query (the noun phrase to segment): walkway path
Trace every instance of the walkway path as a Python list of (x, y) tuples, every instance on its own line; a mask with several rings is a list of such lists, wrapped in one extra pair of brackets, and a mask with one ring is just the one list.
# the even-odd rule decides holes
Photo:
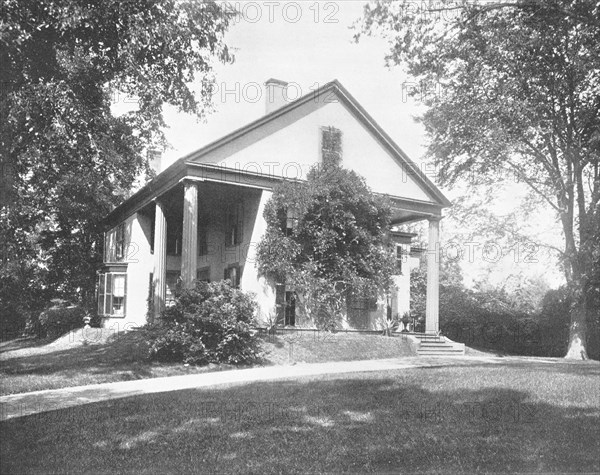
[[(325, 374), (336, 374), (431, 367), (469, 365), (474, 363), (501, 364), (514, 359), (489, 356), (454, 357), (417, 357), (308, 364), (300, 364), (292, 366), (276, 366), (157, 378), (126, 381), (39, 391), (4, 396), (0, 397), (0, 421), (28, 415), (108, 400), (140, 395), (198, 388), (207, 388), (225, 384), (241, 384), (262, 381), (269, 381)], [(553, 359), (536, 358), (527, 358), (528, 361), (553, 363)]]

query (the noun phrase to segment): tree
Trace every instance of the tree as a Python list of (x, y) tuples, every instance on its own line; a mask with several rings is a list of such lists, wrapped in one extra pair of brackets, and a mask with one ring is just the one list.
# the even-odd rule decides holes
[(462, 1), (446, 6), (437, 2), (409, 3), (378, 2), (365, 8), (361, 34), (381, 34), (389, 40), (390, 50), (386, 58), (388, 65), (404, 65), (416, 82), (411, 94), (419, 94), (428, 108), (422, 119), (430, 139), (429, 154), (438, 168), (441, 184), (453, 185), (468, 177), (475, 187), (487, 185), (510, 173), (529, 186), (532, 195), (554, 209), (564, 240), (561, 263), (573, 298), (567, 358), (586, 359), (587, 324), (594, 324), (600, 293), (599, 269), (600, 265), (600, 113), (600, 4), (590, 0), (548, 1), (521, 0), (513, 2), (482, 3)]
[(391, 206), (385, 198), (373, 194), (363, 179), (353, 171), (341, 168), (337, 163), (322, 167), (314, 167), (308, 174), (306, 182), (296, 183), (284, 182), (275, 189), (264, 213), (268, 228), (258, 247), (258, 259), (259, 271), (274, 283), (286, 283), (299, 291), (299, 302), (308, 318), (320, 328), (329, 329), (335, 328), (344, 310), (347, 296), (374, 298), (388, 293), (391, 288), (394, 258), (387, 240), (391, 217)]
[[(95, 272), (102, 252), (101, 219), (126, 197), (137, 177), (148, 168), (143, 148), (164, 144), (162, 104), (171, 104), (186, 112), (202, 117), (211, 104), (212, 58), (225, 62), (232, 59), (221, 38), (234, 14), (220, 3), (170, 0), (107, 1), (93, 2), (86, 0), (3, 1), (0, 26), (0, 118), (1, 162), (0, 199), (2, 256), (0, 305), (8, 316), (31, 311), (53, 295), (79, 301), (93, 298)], [(137, 100), (137, 110), (117, 117), (111, 110), (111, 101), (125, 95)], [(201, 87), (194, 93), (193, 81)]]

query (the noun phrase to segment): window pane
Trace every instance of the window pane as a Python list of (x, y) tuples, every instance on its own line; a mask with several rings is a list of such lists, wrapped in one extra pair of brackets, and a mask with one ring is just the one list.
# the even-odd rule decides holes
[(236, 237), (238, 233), (237, 228), (237, 224), (234, 223), (231, 227), (230, 232), (230, 234), (228, 239), (230, 247), (236, 245), (237, 242)]
[(125, 245), (125, 227), (124, 223), (118, 226), (116, 232), (116, 259), (121, 261), (124, 257)]
[(295, 292), (291, 291), (285, 291), (285, 325), (295, 326), (295, 316), (296, 296)]
[(113, 278), (113, 296), (116, 297), (124, 297), (125, 295), (125, 275), (115, 275)]
[(113, 310), (112, 314), (115, 315), (123, 315), (124, 313), (124, 297), (114, 297), (114, 295), (112, 300), (113, 302), (112, 310)]

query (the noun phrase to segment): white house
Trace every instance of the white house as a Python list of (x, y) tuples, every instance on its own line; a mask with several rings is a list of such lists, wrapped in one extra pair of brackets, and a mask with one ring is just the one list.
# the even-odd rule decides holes
[[(105, 326), (138, 326), (155, 317), (171, 300), (173, 284), (180, 278), (188, 285), (195, 279), (216, 280), (228, 278), (244, 290), (255, 293), (258, 304), (258, 321), (264, 323), (275, 320), (282, 325), (296, 325), (293, 292), (280, 286), (273, 287), (258, 274), (255, 264), (256, 246), (266, 229), (263, 211), (275, 185), (283, 180), (294, 181), (304, 179), (310, 167), (321, 162), (323, 133), (341, 132), (343, 147), (342, 166), (354, 170), (364, 177), (373, 191), (388, 196), (394, 205), (393, 225), (425, 219), (429, 221), (429, 235), (426, 332), (438, 332), (438, 226), (443, 210), (451, 203), (375, 122), (342, 85), (336, 80), (292, 102), (286, 102), (286, 83), (272, 79), (267, 82), (267, 111), (263, 117), (180, 159), (110, 213), (106, 220), (104, 265), (99, 273), (98, 310)], [(389, 302), (380, 302), (377, 306), (353, 309), (347, 325), (365, 328), (376, 328), (379, 321), (390, 312), (402, 315), (409, 307), (409, 285), (410, 269), (416, 259), (409, 259), (412, 235), (391, 230), (403, 263), (395, 278), (397, 289)]]

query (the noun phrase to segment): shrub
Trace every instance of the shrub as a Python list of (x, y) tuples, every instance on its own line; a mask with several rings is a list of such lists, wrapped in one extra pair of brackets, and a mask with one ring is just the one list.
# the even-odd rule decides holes
[(39, 337), (43, 338), (48, 337), (55, 338), (73, 329), (83, 327), (84, 323), (83, 319), (85, 315), (85, 310), (79, 306), (68, 306), (66, 301), (55, 299), (52, 306), (45, 310), (39, 315), (37, 327), (35, 331)]
[(148, 329), (148, 338), (150, 346), (150, 358), (160, 361), (174, 361), (200, 365), (210, 363), (221, 363), (240, 364), (255, 360), (259, 355), (258, 339), (254, 335), (252, 328), (256, 306), (251, 296), (230, 286), (229, 281), (209, 283), (197, 281), (192, 289), (177, 288), (175, 292), (175, 304), (162, 312), (160, 321)]

